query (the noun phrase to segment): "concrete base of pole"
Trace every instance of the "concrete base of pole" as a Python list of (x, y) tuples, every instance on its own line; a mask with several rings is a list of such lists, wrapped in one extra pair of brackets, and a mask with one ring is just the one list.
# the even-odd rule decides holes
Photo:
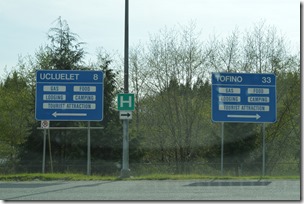
[(122, 169), (121, 172), (121, 174), (119, 178), (130, 178), (130, 170), (128, 169), (129, 170), (125, 169)]

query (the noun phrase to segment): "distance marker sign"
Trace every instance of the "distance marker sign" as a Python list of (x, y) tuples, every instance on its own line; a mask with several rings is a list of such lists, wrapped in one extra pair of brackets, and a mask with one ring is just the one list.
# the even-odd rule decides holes
[(89, 71), (59, 70), (38, 70), (36, 73), (36, 90), (35, 113), (36, 120), (65, 121), (99, 121), (103, 119), (103, 71)]
[(232, 73), (212, 73), (212, 120), (215, 122), (230, 122), (269, 123), (274, 123), (276, 120), (276, 78), (274, 74), (254, 74)]

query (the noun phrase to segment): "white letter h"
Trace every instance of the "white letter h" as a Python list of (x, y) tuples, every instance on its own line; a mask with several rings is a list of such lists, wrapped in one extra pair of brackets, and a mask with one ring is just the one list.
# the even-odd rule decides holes
[(125, 106), (122, 104), (127, 103), (128, 105), (128, 107), (132, 107), (132, 98), (133, 97), (129, 96), (129, 100), (122, 100), (125, 98), (123, 96), (119, 96), (121, 97), (120, 103), (120, 107), (121, 107)]

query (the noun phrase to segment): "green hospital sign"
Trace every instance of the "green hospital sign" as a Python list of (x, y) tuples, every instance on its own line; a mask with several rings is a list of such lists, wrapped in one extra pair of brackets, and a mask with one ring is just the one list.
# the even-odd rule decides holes
[(134, 94), (130, 93), (126, 93), (122, 94), (118, 94), (118, 111), (134, 111), (135, 107), (134, 96)]

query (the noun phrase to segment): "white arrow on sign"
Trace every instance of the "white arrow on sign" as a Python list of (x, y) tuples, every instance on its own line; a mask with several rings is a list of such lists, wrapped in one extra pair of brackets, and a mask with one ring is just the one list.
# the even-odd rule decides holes
[(120, 111), (119, 113), (120, 119), (124, 120), (125, 119), (129, 120), (132, 119), (132, 111)]
[(228, 118), (255, 118), (257, 121), (261, 116), (258, 114), (254, 115), (227, 115)]
[(54, 117), (61, 116), (87, 116), (87, 114), (85, 113), (59, 113), (55, 112), (52, 114)]

